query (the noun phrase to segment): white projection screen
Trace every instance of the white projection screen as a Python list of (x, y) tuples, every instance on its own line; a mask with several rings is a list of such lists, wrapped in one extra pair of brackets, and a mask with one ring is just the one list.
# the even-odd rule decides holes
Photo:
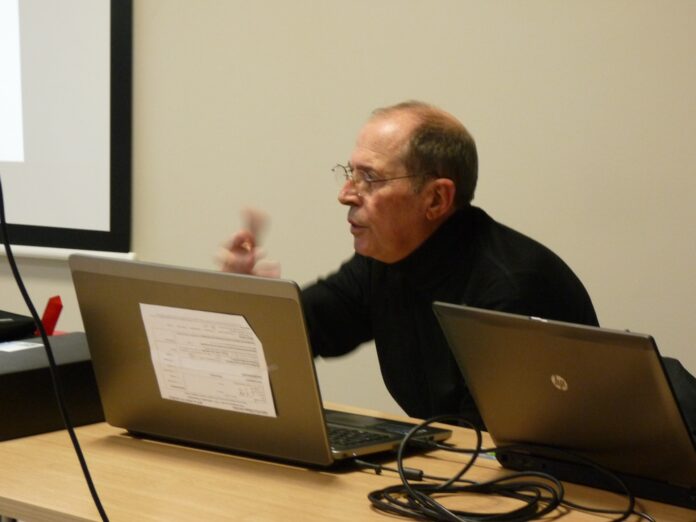
[(132, 0), (0, 0), (0, 177), (2, 181), (9, 238), (14, 245), (127, 253), (130, 247), (131, 195), (131, 124)]

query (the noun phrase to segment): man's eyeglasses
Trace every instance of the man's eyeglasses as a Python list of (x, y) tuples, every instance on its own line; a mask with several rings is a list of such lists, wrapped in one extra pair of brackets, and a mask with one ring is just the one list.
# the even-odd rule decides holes
[(349, 180), (357, 190), (358, 194), (370, 192), (375, 184), (389, 182), (395, 180), (416, 177), (416, 175), (411, 175), (399, 176), (388, 178), (384, 178), (380, 177), (372, 171), (359, 169), (354, 169), (349, 165), (338, 164), (331, 169), (338, 184), (342, 186)]

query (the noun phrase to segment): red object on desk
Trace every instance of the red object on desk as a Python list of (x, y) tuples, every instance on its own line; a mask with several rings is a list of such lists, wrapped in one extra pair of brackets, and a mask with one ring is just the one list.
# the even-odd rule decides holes
[[(63, 307), (62, 301), (60, 296), (52, 296), (48, 301), (41, 320), (42, 323), (47, 335), (51, 335), (53, 334), (61, 312)], [(35, 333), (36, 336), (40, 335), (38, 329)]]

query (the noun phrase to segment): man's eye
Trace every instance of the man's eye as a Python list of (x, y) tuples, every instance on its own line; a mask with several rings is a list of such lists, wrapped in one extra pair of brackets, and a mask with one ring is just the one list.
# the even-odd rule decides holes
[(361, 174), (362, 177), (366, 182), (371, 183), (381, 180), (380, 179), (373, 171), (362, 171)]

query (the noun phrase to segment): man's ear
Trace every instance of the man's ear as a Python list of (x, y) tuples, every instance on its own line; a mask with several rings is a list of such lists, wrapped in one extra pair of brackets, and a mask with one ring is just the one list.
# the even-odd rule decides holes
[(449, 215), (454, 209), (454, 203), (456, 188), (453, 181), (447, 178), (438, 178), (430, 181), (427, 188), (429, 192), (429, 203), (426, 209), (426, 218), (432, 221), (438, 220)]

